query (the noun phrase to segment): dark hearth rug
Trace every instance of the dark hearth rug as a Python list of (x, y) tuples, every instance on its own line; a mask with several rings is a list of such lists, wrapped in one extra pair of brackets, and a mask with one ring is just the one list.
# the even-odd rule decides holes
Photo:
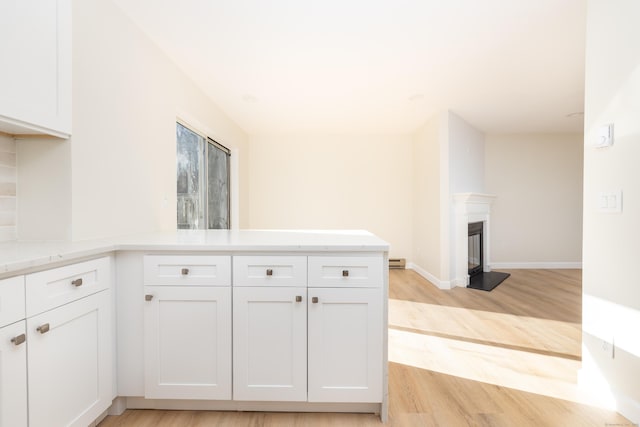
[(492, 271), (490, 272), (486, 272), (480, 273), (470, 277), (470, 282), (467, 287), (469, 288), (487, 291), (491, 291), (511, 275), (509, 273), (505, 273)]

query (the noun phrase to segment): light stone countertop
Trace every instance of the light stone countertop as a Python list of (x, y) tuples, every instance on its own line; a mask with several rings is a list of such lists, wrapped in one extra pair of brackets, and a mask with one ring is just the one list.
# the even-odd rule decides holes
[(23, 241), (6, 242), (0, 243), (0, 277), (8, 277), (15, 273), (77, 259), (95, 256), (114, 251), (138, 250), (179, 251), (222, 251), (231, 252), (238, 251), (257, 252), (268, 251), (291, 252), (303, 251), (308, 252), (343, 252), (347, 251), (372, 252), (389, 251), (389, 244), (375, 235), (363, 230), (173, 230), (175, 231), (158, 232), (104, 239), (72, 242), (68, 241), (49, 242)]

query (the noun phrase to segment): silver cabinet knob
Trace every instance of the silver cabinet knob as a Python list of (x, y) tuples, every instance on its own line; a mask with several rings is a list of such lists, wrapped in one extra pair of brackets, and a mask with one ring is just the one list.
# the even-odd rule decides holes
[(266, 275), (269, 276), (273, 276), (273, 270), (271, 269), (267, 269), (266, 271)]
[(319, 298), (317, 297), (312, 297), (312, 303), (317, 303), (319, 302)]
[(189, 269), (187, 268), (182, 268), (181, 271), (181, 275), (185, 276), (189, 274)]
[(80, 278), (73, 280), (71, 283), (73, 286), (78, 287), (83, 285), (83, 279), (81, 278)]
[(40, 332), (42, 334), (48, 333), (50, 329), (50, 325), (47, 323), (42, 325), (41, 325), (36, 328), (36, 331)]
[(17, 346), (25, 342), (26, 340), (26, 336), (25, 334), (21, 334), (17, 336), (12, 338), (11, 341), (15, 346)]
[(349, 275), (349, 270), (342, 270), (342, 276), (344, 277), (348, 277)]
[(145, 301), (151, 301), (153, 299), (153, 295), (148, 294), (146, 295), (145, 296)]
[(296, 296), (295, 300), (297, 301), (295, 302), (301, 302), (302, 300), (302, 296)]

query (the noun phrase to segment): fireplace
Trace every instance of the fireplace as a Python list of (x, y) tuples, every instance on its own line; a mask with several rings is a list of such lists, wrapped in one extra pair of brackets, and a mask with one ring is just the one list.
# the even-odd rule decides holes
[(454, 226), (455, 232), (454, 252), (452, 252), (451, 265), (455, 268), (452, 282), (452, 286), (459, 286), (490, 291), (507, 278), (510, 274), (491, 271), (490, 260), (490, 238), (491, 232), (490, 207), (495, 196), (475, 193), (457, 193), (453, 195), (455, 218)]
[(490, 214), (490, 207), (496, 196), (491, 195), (474, 193), (456, 193), (453, 197), (455, 218), (454, 231), (455, 240), (453, 244), (454, 250), (452, 254), (451, 263), (453, 272), (451, 285), (465, 287), (469, 285), (471, 276), (478, 277), (483, 273), (491, 271), (490, 262), (490, 229), (491, 225)]
[(468, 274), (471, 277), (483, 272), (484, 261), (483, 258), (483, 230), (484, 226), (483, 222), (474, 222), (468, 224), (468, 258), (467, 256)]

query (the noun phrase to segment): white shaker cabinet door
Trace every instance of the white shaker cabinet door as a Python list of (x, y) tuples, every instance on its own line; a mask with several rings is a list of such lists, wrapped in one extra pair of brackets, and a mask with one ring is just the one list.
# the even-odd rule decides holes
[(27, 319), (28, 358), (28, 385), (29, 427), (71, 426), (84, 427), (90, 424), (111, 405), (112, 389), (111, 325), (110, 320), (110, 291), (103, 291)]
[(307, 358), (306, 287), (235, 287), (233, 291), (233, 318), (234, 368), (233, 375), (234, 389), (233, 396), (234, 400), (249, 401), (307, 401), (307, 374), (306, 370)]
[(0, 70), (0, 130), (11, 134), (30, 133), (42, 133), (67, 138), (71, 133), (71, 30), (71, 0), (9, 0), (0, 2), (0, 56), (3, 60)]
[(361, 288), (308, 288), (309, 354), (309, 402), (382, 402), (383, 343), (382, 304), (382, 290)]
[(145, 353), (145, 397), (163, 399), (208, 399), (231, 400), (231, 287), (169, 286), (145, 286), (145, 315), (144, 319)]
[(0, 427), (27, 427), (27, 379), (26, 360), (27, 356), (25, 330), (25, 321), (23, 320), (7, 326), (0, 328)]

